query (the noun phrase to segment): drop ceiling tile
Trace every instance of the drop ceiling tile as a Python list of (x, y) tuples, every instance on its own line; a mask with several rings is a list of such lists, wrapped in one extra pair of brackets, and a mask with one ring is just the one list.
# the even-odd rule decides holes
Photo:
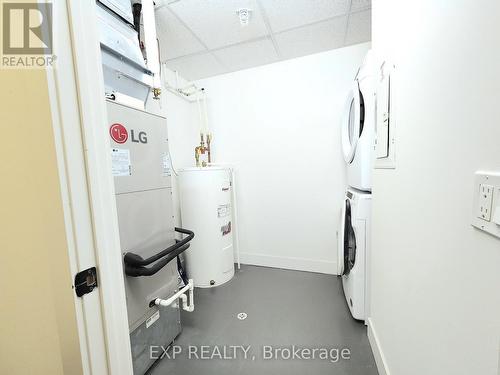
[(221, 74), (226, 72), (226, 68), (210, 53), (204, 53), (195, 55), (183, 57), (167, 61), (166, 65), (170, 70), (178, 71), (181, 76), (191, 81)]
[(155, 11), (158, 38), (160, 42), (160, 60), (163, 61), (168, 60), (198, 52), (205, 50), (205, 47), (196, 38), (187, 27), (184, 26), (171, 12), (165, 5)]
[(218, 50), (213, 52), (217, 57), (230, 71), (234, 71), (248, 68), (256, 66), (263, 65), (277, 61), (278, 57), (271, 41), (267, 39), (262, 39), (262, 40), (244, 43)]
[[(170, 9), (211, 49), (218, 48), (265, 36), (268, 32), (259, 9), (255, 0), (182, 0), (171, 4)], [(236, 13), (239, 8), (248, 8), (252, 10), (250, 21), (247, 26), (240, 25), (239, 19)]]
[(371, 8), (371, 0), (352, 0), (351, 11), (352, 12), (360, 11), (361, 10), (365, 10)]
[(349, 9), (350, 0), (259, 0), (268, 18), (273, 32), (278, 32), (320, 21), (336, 16), (348, 13)]
[(347, 16), (341, 16), (322, 22), (283, 32), (275, 35), (275, 38), (282, 57), (285, 58), (290, 58), (302, 56), (341, 47), (343, 46), (347, 20)]
[(349, 16), (349, 21), (345, 43), (347, 45), (359, 43), (366, 42), (371, 40), (371, 10), (363, 11), (362, 12), (354, 13)]

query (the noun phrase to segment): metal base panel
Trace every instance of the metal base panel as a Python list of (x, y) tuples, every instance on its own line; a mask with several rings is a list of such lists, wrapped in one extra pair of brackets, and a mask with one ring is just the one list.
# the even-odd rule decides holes
[[(130, 334), (131, 348), (132, 348), (133, 368), (135, 375), (143, 375), (154, 363), (157, 357), (151, 354), (153, 352), (161, 355), (162, 351), (161, 347), (167, 348), (181, 332), (180, 311), (178, 308), (170, 307), (160, 309), (156, 309), (149, 319), (144, 322)], [(157, 318), (155, 314), (160, 314), (155, 322), (154, 320)]]

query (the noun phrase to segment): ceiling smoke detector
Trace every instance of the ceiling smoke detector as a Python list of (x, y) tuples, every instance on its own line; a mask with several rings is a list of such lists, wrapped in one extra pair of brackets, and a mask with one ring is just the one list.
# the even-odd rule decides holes
[(249, 23), (251, 16), (252, 10), (247, 8), (241, 8), (237, 10), (236, 13), (238, 15), (241, 26), (247, 26)]

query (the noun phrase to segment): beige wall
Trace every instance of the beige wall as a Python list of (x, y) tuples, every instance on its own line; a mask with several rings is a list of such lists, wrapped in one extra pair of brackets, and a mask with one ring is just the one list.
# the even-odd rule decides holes
[(14, 375), (19, 374), (81, 374), (82, 370), (65, 233), (46, 78), (44, 70), (0, 70), (0, 123), (2, 144), (0, 148), (0, 180), (1, 212), (0, 221), (0, 374)]
[(373, 2), (373, 49), (383, 57), (392, 59), (396, 66), (392, 87), (397, 161), (396, 170), (376, 170), (373, 189), (372, 321), (391, 375), (498, 375), (500, 324), (500, 239), (474, 229), (470, 224), (473, 210), (474, 174), (477, 170), (500, 170), (500, 110), (499, 99), (500, 77), (500, 4), (499, 0), (471, 1), (446, 1), (424, 0), (410, 3), (398, 0), (378, 0)]

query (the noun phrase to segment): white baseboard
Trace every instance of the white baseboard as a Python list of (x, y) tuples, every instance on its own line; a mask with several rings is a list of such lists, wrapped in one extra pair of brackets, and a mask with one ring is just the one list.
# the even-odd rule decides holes
[(387, 365), (387, 362), (381, 347), (375, 328), (374, 328), (372, 319), (368, 317), (368, 336), (370, 344), (375, 360), (379, 374), (380, 375), (390, 375), (389, 369)]
[(244, 264), (286, 269), (313, 272), (327, 274), (336, 274), (337, 268), (336, 262), (303, 258), (290, 257), (274, 256), (265, 254), (251, 253), (240, 253), (240, 262)]

